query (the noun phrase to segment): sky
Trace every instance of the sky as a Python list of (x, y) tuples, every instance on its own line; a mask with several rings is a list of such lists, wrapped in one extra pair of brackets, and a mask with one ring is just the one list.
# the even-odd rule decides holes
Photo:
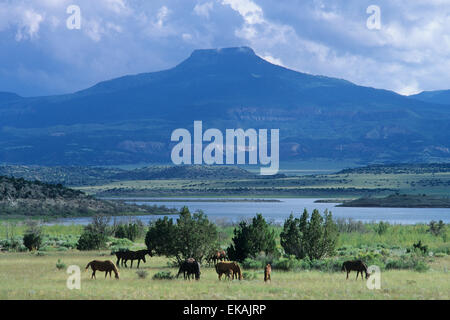
[[(102, 81), (125, 75), (164, 70), (173, 67), (188, 57), (196, 49), (248, 46), (264, 59), (297, 71), (345, 79), (360, 85), (391, 90), (407, 95), (427, 90), (450, 89), (450, 0), (181, 0), (0, 0), (0, 91), (14, 92), (24, 96), (37, 96), (69, 93), (84, 89)], [(75, 5), (79, 10), (79, 15), (70, 8)]]

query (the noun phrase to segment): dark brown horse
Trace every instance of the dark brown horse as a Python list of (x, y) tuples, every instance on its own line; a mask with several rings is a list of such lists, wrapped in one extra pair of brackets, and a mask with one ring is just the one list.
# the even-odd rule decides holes
[(184, 274), (184, 278), (186, 281), (186, 276), (189, 281), (191, 275), (195, 276), (195, 279), (198, 280), (200, 279), (200, 273), (201, 275), (200, 269), (200, 265), (196, 260), (192, 258), (189, 258), (182, 262), (178, 272), (177, 277), (177, 279), (182, 272)]
[(86, 267), (86, 272), (90, 266), (93, 271), (93, 272), (91, 276), (91, 280), (93, 278), (97, 279), (95, 275), (96, 271), (100, 271), (105, 272), (105, 279), (107, 276), (109, 272), (109, 274), (111, 279), (111, 273), (114, 272), (115, 274), (115, 278), (119, 280), (119, 273), (116, 267), (113, 262), (109, 260), (105, 261), (101, 261), (95, 260), (90, 262), (89, 262)]
[(148, 255), (152, 258), (152, 254), (150, 250), (146, 249), (145, 250), (133, 251), (128, 250), (126, 251), (119, 251), (115, 253), (115, 254), (117, 258), (117, 265), (119, 266), (120, 260), (122, 264), (123, 267), (124, 265), (127, 269), (127, 261), (131, 259), (131, 267), (132, 269), (133, 262), (134, 260), (138, 260), (138, 264), (137, 268), (139, 268), (140, 262), (142, 259), (145, 264), (146, 262), (145, 255), (149, 254)]
[(264, 280), (266, 283), (269, 279), (271, 282), (271, 265), (269, 264), (267, 264), (264, 270)]
[(345, 279), (348, 279), (349, 273), (352, 271), (357, 271), (356, 280), (358, 277), (359, 273), (361, 273), (361, 278), (363, 281), (363, 272), (365, 273), (366, 277), (367, 280), (370, 276), (367, 270), (367, 266), (363, 261), (359, 260), (355, 260), (353, 261), (346, 261), (343, 263), (341, 271), (346, 271), (347, 273), (347, 278)]

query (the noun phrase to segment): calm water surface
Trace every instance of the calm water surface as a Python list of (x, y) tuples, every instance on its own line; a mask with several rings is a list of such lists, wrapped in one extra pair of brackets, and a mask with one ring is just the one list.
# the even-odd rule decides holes
[[(313, 209), (318, 209), (322, 213), (326, 209), (332, 212), (334, 218), (349, 218), (365, 222), (373, 222), (384, 221), (394, 224), (404, 224), (427, 223), (433, 220), (437, 221), (442, 220), (446, 223), (450, 223), (450, 209), (446, 208), (357, 208), (334, 207), (337, 204), (327, 203), (314, 203), (317, 199), (310, 198), (290, 199), (283, 198), (281, 199), (274, 198), (270, 200), (277, 200), (280, 202), (220, 202), (208, 201), (204, 198), (200, 199), (166, 198), (162, 199), (156, 198), (135, 198), (131, 199), (121, 198), (132, 203), (150, 205), (164, 205), (169, 208), (174, 208), (179, 209), (186, 205), (192, 213), (198, 210), (202, 210), (212, 221), (237, 222), (243, 219), (250, 219), (254, 217), (256, 213), (260, 213), (269, 221), (282, 224), (287, 217), (293, 212), (298, 218), (305, 207), (310, 214)], [(67, 219), (61, 219), (56, 223), (65, 224), (88, 224), (91, 218), (69, 218)], [(162, 216), (136, 216), (145, 223), (159, 218)], [(118, 221), (122, 220), (126, 221), (130, 217), (115, 217)], [(185, 202), (173, 201), (175, 200), (190, 200)], [(179, 216), (175, 215), (171, 217), (177, 218)]]

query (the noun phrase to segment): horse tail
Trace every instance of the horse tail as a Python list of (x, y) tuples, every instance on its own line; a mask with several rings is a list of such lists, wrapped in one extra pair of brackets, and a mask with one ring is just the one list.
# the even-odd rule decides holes
[(87, 271), (91, 265), (92, 263), (92, 261), (88, 263), (85, 269), (85, 271)]

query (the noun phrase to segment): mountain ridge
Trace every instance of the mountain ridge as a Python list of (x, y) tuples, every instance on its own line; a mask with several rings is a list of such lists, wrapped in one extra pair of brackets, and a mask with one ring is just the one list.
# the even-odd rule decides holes
[(186, 60), (167, 70), (126, 76), (101, 82), (89, 88), (71, 94), (0, 101), (0, 127), (4, 133), (0, 140), (0, 163), (55, 165), (112, 165), (145, 162), (169, 163), (171, 146), (170, 137), (172, 131), (180, 127), (191, 129), (194, 120), (202, 120), (205, 128), (282, 128), (280, 146), (281, 158), (290, 160), (322, 158), (337, 159), (359, 158), (364, 164), (373, 161), (450, 161), (449, 128), (450, 110), (441, 104), (431, 103), (403, 96), (388, 90), (359, 86), (346, 80), (306, 74), (275, 65), (259, 57), (248, 47), (196, 50)]

